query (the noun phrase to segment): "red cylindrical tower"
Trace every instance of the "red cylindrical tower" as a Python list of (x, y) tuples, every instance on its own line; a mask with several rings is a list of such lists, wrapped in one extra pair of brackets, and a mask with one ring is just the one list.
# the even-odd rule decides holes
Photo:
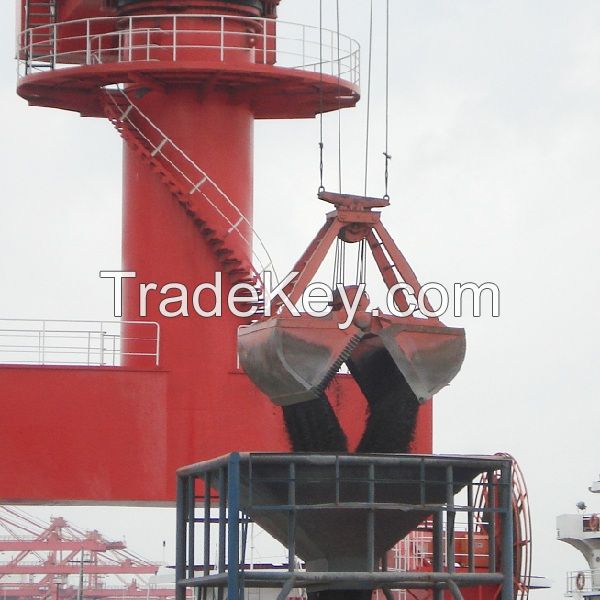
[[(339, 47), (322, 47), (323, 32), (304, 25), (280, 24), (276, 19), (277, 0), (113, 0), (109, 2), (80, 0), (22, 0), (22, 31), (19, 54), (21, 70), (18, 92), (32, 104), (78, 111), (84, 116), (109, 117), (124, 138), (123, 270), (138, 274), (125, 282), (124, 317), (127, 321), (150, 320), (160, 324), (160, 370), (167, 372), (166, 386), (157, 397), (151, 385), (130, 390), (139, 397), (141, 388), (157, 399), (149, 410), (125, 407), (115, 395), (106, 394), (105, 411), (110, 411), (113, 396), (122, 417), (130, 424), (132, 447), (150, 431), (159, 438), (154, 446), (144, 439), (144, 456), (135, 455), (128, 464), (109, 469), (89, 488), (83, 480), (67, 493), (71, 499), (163, 501), (173, 498), (172, 473), (179, 466), (234, 450), (288, 450), (280, 412), (260, 394), (236, 365), (236, 335), (238, 326), (248, 321), (229, 313), (225, 301), (221, 316), (201, 317), (194, 313), (193, 292), (199, 284), (215, 284), (221, 272), (223, 299), (235, 283), (259, 284), (252, 262), (253, 123), (255, 119), (313, 117), (320, 112), (354, 106), (358, 99), (359, 46), (342, 34)], [(365, 403), (353, 381), (340, 376), (334, 383), (331, 398), (351, 441), (356, 441), (364, 424)], [(431, 410), (422, 409), (415, 450), (431, 451)], [(130, 341), (123, 369), (133, 371), (149, 367), (138, 355), (141, 349)], [(181, 312), (180, 287), (162, 288), (172, 282), (186, 286), (188, 316), (164, 314)], [(211, 310), (215, 296), (206, 289), (199, 296), (202, 309)], [(140, 306), (140, 284), (156, 284), (146, 295), (145, 306)], [(87, 438), (90, 445), (100, 445), (110, 431)], [(327, 40), (337, 40), (339, 36), (326, 34)]]

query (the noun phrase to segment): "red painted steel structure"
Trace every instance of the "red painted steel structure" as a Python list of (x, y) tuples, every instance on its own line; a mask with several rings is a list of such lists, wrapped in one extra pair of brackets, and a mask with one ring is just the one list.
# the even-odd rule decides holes
[[(248, 237), (252, 211), (252, 127), (256, 118), (307, 118), (324, 111), (353, 106), (359, 98), (358, 82), (349, 71), (338, 76), (313, 68), (288, 69), (275, 62), (275, 19), (277, 2), (145, 0), (115, 3), (74, 0), (22, 0), (21, 26), (37, 27), (37, 36), (24, 34), (20, 58), (28, 65), (17, 92), (31, 104), (77, 111), (86, 116), (109, 116), (124, 136), (123, 270), (138, 272), (137, 282), (181, 282), (193, 288), (200, 282), (213, 282), (217, 271), (226, 271), (225, 292), (236, 281), (257, 281), (249, 266)], [(5, 430), (0, 476), (0, 497), (14, 502), (69, 502), (168, 503), (173, 501), (175, 468), (238, 449), (253, 451), (289, 449), (280, 414), (236, 366), (236, 330), (247, 321), (226, 313), (216, 318), (163, 318), (150, 294), (147, 318), (161, 324), (161, 361), (158, 370), (143, 367), (132, 360), (120, 368), (0, 367), (4, 419), (16, 425)], [(224, 224), (190, 193), (179, 170), (186, 171), (177, 148), (212, 178), (248, 220), (238, 222), (231, 206), (219, 201), (228, 218)], [(364, 425), (365, 402), (352, 380), (340, 375), (331, 386), (330, 397), (351, 442), (356, 442)], [(422, 409), (414, 447), (420, 453), (432, 451), (431, 402)], [(139, 320), (138, 286), (125, 285), (125, 319)], [(169, 138), (163, 154), (159, 135)], [(121, 83), (122, 91), (102, 87)]]

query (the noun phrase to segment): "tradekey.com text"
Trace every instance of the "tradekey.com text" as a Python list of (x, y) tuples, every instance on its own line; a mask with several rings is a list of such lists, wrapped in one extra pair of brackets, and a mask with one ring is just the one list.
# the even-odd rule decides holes
[[(201, 317), (221, 317), (225, 309), (237, 317), (248, 318), (255, 316), (261, 304), (261, 316), (271, 317), (271, 306), (284, 306), (292, 316), (298, 316), (303, 312), (315, 317), (324, 317), (331, 312), (335, 297), (339, 299), (347, 316), (346, 320), (339, 325), (343, 330), (351, 324), (358, 310), (364, 310), (364, 299), (369, 300), (364, 283), (354, 287), (354, 291), (349, 294), (349, 286), (338, 284), (335, 289), (325, 283), (315, 282), (307, 285), (296, 306), (286, 293), (298, 274), (292, 271), (280, 282), (274, 281), (273, 273), (266, 271), (262, 277), (262, 294), (251, 284), (239, 283), (232, 286), (225, 293), (222, 273), (216, 272), (214, 282), (203, 282), (191, 288), (181, 283), (171, 282), (160, 286), (156, 283), (139, 283), (139, 318), (148, 317), (148, 304), (158, 302), (159, 313), (165, 318), (188, 317), (194, 314)], [(465, 314), (464, 306), (467, 302), (472, 309), (472, 317), (481, 317), (484, 302), (490, 309), (489, 314), (493, 317), (499, 317), (500, 291), (496, 284), (489, 282), (478, 284), (471, 282), (454, 284), (452, 294), (441, 283), (425, 283), (417, 292), (407, 283), (401, 282), (388, 289), (385, 303), (386, 310), (373, 309), (374, 315), (386, 313), (399, 317), (418, 315), (426, 317), (439, 317), (449, 312), (451, 306), (454, 317), (461, 317)], [(114, 316), (119, 318), (123, 316), (122, 303), (124, 280), (137, 279), (137, 273), (133, 271), (99, 271), (100, 278), (113, 280)], [(401, 292), (407, 300), (407, 310), (400, 310), (393, 298)]]

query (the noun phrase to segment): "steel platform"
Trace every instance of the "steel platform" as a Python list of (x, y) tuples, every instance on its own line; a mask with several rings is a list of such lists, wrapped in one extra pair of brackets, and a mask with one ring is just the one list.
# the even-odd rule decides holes
[[(502, 600), (513, 598), (513, 520), (511, 496), (511, 460), (505, 457), (413, 455), (234, 454), (182, 468), (178, 472), (177, 517), (177, 600), (182, 600), (188, 586), (208, 590), (214, 587), (217, 599), (239, 600), (244, 597), (244, 589), (254, 587), (281, 587), (280, 599), (284, 599), (292, 588), (303, 587), (310, 591), (329, 589), (434, 589), (434, 598), (441, 598), (445, 588), (457, 599), (463, 598), (460, 587), (479, 585), (502, 585)], [(427, 518), (433, 523), (432, 571), (392, 572), (381, 570), (381, 556)], [(248, 523), (253, 521), (288, 549), (287, 570), (249, 570), (245, 564)], [(484, 517), (489, 536), (500, 543), (489, 543), (487, 572), (474, 566), (474, 520), (481, 517), (482, 508), (476, 505), (477, 487), (484, 485), (487, 500)], [(468, 547), (468, 569), (455, 568), (455, 524), (458, 515), (467, 525)], [(211, 566), (211, 528), (208, 523), (218, 525), (218, 560)], [(481, 473), (489, 475), (485, 484), (474, 481)], [(201, 489), (213, 489), (217, 496), (200, 494)], [(202, 546), (202, 556), (196, 559), (196, 546)], [(458, 503), (454, 496), (465, 489)]]

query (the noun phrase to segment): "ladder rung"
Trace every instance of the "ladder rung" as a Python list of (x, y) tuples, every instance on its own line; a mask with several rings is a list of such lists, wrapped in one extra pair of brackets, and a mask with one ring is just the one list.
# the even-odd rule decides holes
[(227, 231), (228, 234), (235, 230), (238, 230), (239, 225), (243, 222), (244, 218), (243, 216), (240, 216), (237, 222), (230, 227)]
[(192, 194), (202, 187), (207, 180), (209, 178), (206, 176), (204, 176), (202, 180), (195, 185), (193, 187), (190, 191), (189, 193)]
[(152, 150), (151, 155), (153, 157), (160, 153), (162, 149), (169, 139), (165, 137), (161, 141), (158, 146), (157, 146)]
[(124, 121), (128, 116), (130, 112), (133, 108), (133, 105), (130, 104), (126, 109), (127, 110), (122, 111), (120, 119)]

